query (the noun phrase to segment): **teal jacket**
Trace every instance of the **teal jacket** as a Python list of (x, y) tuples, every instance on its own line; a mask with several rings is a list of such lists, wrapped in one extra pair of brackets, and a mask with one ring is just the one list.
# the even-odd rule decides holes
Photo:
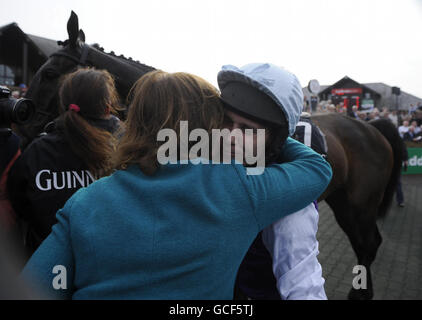
[[(332, 173), (330, 166), (321, 156), (300, 143), (288, 137), (283, 152), (286, 163), (268, 166), (262, 175), (247, 175), (245, 168), (239, 164), (177, 164), (161, 166), (154, 176), (145, 176), (136, 165), (101, 179), (75, 193), (57, 214), (58, 223), (54, 226), (51, 233), (27, 263), (23, 273), (37, 288), (42, 288), (44, 292), (61, 298), (86, 299), (232, 299), (236, 273), (245, 254), (259, 231), (284, 216), (302, 209), (321, 194), (329, 183)], [(67, 289), (54, 289), (54, 285), (59, 283)], [(57, 265), (66, 267), (66, 271), (53, 269)]]

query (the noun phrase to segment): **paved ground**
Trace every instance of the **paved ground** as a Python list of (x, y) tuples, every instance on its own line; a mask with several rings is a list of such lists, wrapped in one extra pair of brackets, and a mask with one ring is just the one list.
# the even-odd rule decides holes
[[(389, 300), (393, 299), (404, 300), (413, 299), (422, 300), (422, 175), (403, 176), (403, 189), (405, 196), (405, 208), (397, 207), (395, 200), (390, 211), (385, 219), (377, 222), (383, 239), (372, 268), (374, 287), (374, 299), (381, 300)], [(326, 203), (322, 202), (320, 206), (320, 215), (318, 236), (320, 252), (319, 259), (323, 269), (323, 275), (326, 280), (325, 287), (328, 298), (339, 300), (347, 299), (347, 295), (352, 285), (352, 280), (356, 275), (352, 273), (353, 267), (358, 263), (348, 239), (335, 220), (333, 213)]]

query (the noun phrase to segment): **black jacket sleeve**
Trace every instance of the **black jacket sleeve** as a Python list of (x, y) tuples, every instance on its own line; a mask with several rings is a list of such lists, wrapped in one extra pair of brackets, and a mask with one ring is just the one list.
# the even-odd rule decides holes
[(24, 219), (31, 214), (27, 211), (30, 210), (29, 200), (26, 192), (29, 180), (29, 170), (25, 154), (23, 154), (17, 158), (15, 162), (11, 168), (8, 175), (7, 184), (7, 190), (8, 196), (13, 207), (19, 219)]

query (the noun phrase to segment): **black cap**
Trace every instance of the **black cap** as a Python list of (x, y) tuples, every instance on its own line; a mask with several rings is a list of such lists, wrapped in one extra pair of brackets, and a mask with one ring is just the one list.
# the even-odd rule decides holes
[(284, 125), (287, 121), (279, 105), (269, 96), (260, 90), (250, 85), (240, 82), (229, 82), (221, 92), (221, 98), (223, 102), (227, 104), (235, 111), (247, 116), (277, 125)]

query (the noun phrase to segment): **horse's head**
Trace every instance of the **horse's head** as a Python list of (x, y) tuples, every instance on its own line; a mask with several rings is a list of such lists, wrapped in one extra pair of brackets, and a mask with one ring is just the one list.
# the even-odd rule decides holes
[(40, 69), (36, 73), (26, 94), (26, 98), (32, 99), (36, 106), (36, 115), (33, 122), (20, 128), (21, 133), (28, 139), (31, 140), (42, 131), (45, 124), (57, 117), (59, 113), (59, 107), (58, 90), (62, 76), (75, 70), (80, 66), (85, 66), (90, 64), (87, 60), (88, 47), (85, 43), (85, 36), (82, 30), (79, 30), (78, 19), (77, 15), (72, 10), (72, 12), (67, 24), (67, 28), (69, 39), (63, 42), (57, 42), (64, 47), (62, 49), (52, 54)]
[(97, 45), (90, 46), (85, 43), (85, 36), (82, 30), (79, 30), (78, 16), (72, 11), (71, 15), (67, 23), (67, 27), (69, 39), (63, 42), (57, 42), (64, 48), (52, 54), (46, 62), (37, 72), (32, 81), (27, 93), (26, 97), (32, 99), (36, 106), (36, 114), (32, 123), (20, 127), (21, 134), (25, 137), (24, 145), (32, 140), (37, 134), (41, 133), (46, 123), (56, 118), (59, 114), (59, 102), (58, 91), (61, 81), (62, 76), (75, 70), (79, 67), (90, 66), (109, 71), (113, 76), (115, 80), (116, 88), (122, 102), (124, 102), (133, 84), (144, 74), (156, 69), (123, 56), (116, 56), (113, 52), (105, 53), (103, 48)]

